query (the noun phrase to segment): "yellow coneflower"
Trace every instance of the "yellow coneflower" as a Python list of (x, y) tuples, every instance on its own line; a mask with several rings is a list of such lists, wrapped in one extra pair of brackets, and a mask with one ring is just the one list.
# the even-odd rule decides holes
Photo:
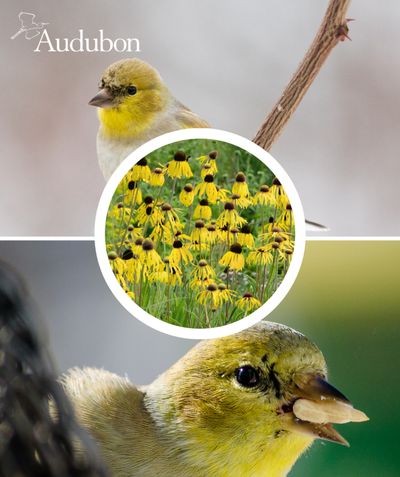
[(205, 179), (206, 175), (211, 174), (209, 175), (214, 175), (214, 173), (211, 165), (209, 164), (204, 164), (201, 170), (201, 176), (203, 180)]
[(285, 253), (288, 265), (290, 265), (290, 264), (292, 260), (293, 254), (293, 250), (289, 249), (287, 249), (283, 252)]
[(214, 306), (218, 307), (221, 302), (222, 304), (222, 302), (218, 289), (217, 285), (216, 285), (212, 283), (207, 286), (207, 289), (204, 290), (197, 295), (196, 300), (200, 303), (205, 305), (209, 302), (211, 302), (213, 307)]
[(206, 175), (203, 182), (197, 185), (194, 191), (195, 195), (198, 195), (201, 199), (204, 193), (206, 194), (208, 199), (211, 203), (215, 203), (217, 199), (217, 189), (214, 183), (214, 178), (211, 174), (207, 174), (209, 175)]
[(161, 210), (164, 214), (166, 221), (165, 226), (168, 228), (172, 228), (172, 233), (173, 235), (177, 229), (182, 228), (182, 224), (180, 223), (178, 214), (177, 213), (172, 207), (169, 203), (163, 203), (161, 207)]
[(119, 257), (118, 256), (116, 252), (112, 251), (108, 253), (108, 257), (110, 265), (113, 271), (116, 278), (122, 287), (126, 286), (126, 284), (124, 278), (124, 273), (126, 270), (126, 265), (124, 261), (124, 260)]
[(201, 242), (194, 240), (196, 241), (192, 241), (189, 248), (193, 250), (203, 252), (208, 251), (210, 250), (210, 246), (206, 243)]
[(157, 267), (156, 270), (149, 275), (149, 282), (153, 283), (155, 281), (166, 284), (168, 283), (168, 273), (166, 269), (165, 260), (164, 263), (160, 263)]
[(194, 197), (194, 190), (192, 185), (190, 184), (186, 184), (182, 190), (179, 197), (181, 202), (186, 206), (188, 207), (193, 203)]
[(270, 241), (272, 240), (276, 241), (276, 237), (281, 237), (283, 240), (280, 241), (289, 240), (290, 237), (288, 233), (282, 231), (282, 229), (276, 226), (270, 228), (270, 231), (266, 233), (259, 236), (264, 242), (266, 240)]
[(239, 233), (239, 229), (236, 227), (232, 227), (230, 230), (231, 235), (232, 233), (233, 238), (233, 242), (236, 243), (237, 241), (237, 236)]
[(207, 242), (212, 245), (219, 241), (219, 236), (216, 226), (211, 224), (207, 228), (208, 233)]
[(144, 241), (144, 238), (142, 237), (138, 237), (132, 245), (132, 253), (135, 254), (139, 255), (142, 250), (142, 245)]
[(228, 302), (233, 303), (233, 299), (235, 299), (237, 295), (235, 291), (228, 289), (225, 284), (221, 283), (218, 285), (218, 289), (220, 294), (221, 300), (223, 300), (223, 302)]
[[(166, 242), (169, 243), (173, 240), (172, 239), (173, 233), (171, 232), (171, 228), (169, 223), (167, 219), (163, 218), (159, 219), (152, 231), (150, 235), (150, 239), (152, 239), (155, 243), (158, 239), (159, 240), (161, 241), (163, 237)], [(168, 227), (164, 224), (168, 223)]]
[(267, 245), (270, 246), (273, 251), (274, 251), (278, 254), (277, 256), (278, 260), (283, 261), (281, 260), (286, 260), (286, 256), (284, 252), (285, 252), (286, 247), (282, 244), (281, 240), (279, 240), (282, 237), (276, 237), (278, 238), (278, 241), (271, 242), (271, 243)]
[(197, 220), (191, 234), (191, 239), (192, 243), (201, 243), (202, 244), (206, 242), (208, 237), (208, 231), (205, 227), (205, 223), (201, 220)]
[[(151, 213), (154, 203), (153, 205), (153, 198), (150, 196), (146, 196), (143, 200), (142, 206), (141, 204), (136, 211), (136, 218), (139, 224), (140, 225), (141, 225), (146, 223), (150, 214), (152, 215), (152, 220), (156, 220), (157, 216), (157, 214), (153, 213), (155, 212)], [(154, 226), (155, 222), (151, 224)]]
[(150, 180), (151, 174), (146, 157), (145, 157), (140, 160), (139, 160), (137, 164), (133, 166), (131, 174), (131, 180), (133, 181), (137, 181), (140, 179), (144, 180), (145, 182), (149, 182)]
[(288, 203), (285, 209), (282, 213), (278, 219), (276, 223), (278, 227), (280, 227), (286, 230), (294, 226), (295, 222), (294, 223), (294, 218), (292, 208), (290, 203)]
[(161, 168), (154, 168), (151, 174), (150, 183), (153, 186), (163, 186), (165, 180), (163, 172)]
[(123, 259), (119, 257), (118, 256), (116, 252), (112, 251), (108, 253), (108, 257), (110, 265), (112, 266), (113, 270), (115, 270), (122, 276), (125, 270), (126, 270), (126, 266)]
[(247, 308), (246, 309), (246, 311), (251, 310), (256, 307), (258, 308), (261, 306), (261, 302), (255, 298), (253, 296), (250, 292), (246, 292), (241, 299), (237, 300), (235, 304), (238, 308), (243, 309)]
[(238, 235), (237, 240), (238, 244), (239, 243), (243, 246), (247, 246), (248, 248), (253, 249), (255, 244), (253, 235), (251, 234), (251, 230), (249, 226), (247, 225), (243, 225), (240, 232)]
[(208, 220), (211, 218), (212, 212), (210, 206), (209, 208), (209, 203), (207, 199), (202, 199), (199, 204), (196, 208), (194, 212), (193, 216), (195, 219), (199, 218), (201, 219)]
[(247, 187), (246, 179), (245, 175), (241, 172), (240, 172), (236, 175), (235, 182), (235, 183), (232, 188), (232, 192), (238, 194), (242, 197), (246, 198), (249, 194), (248, 185)]
[(142, 194), (141, 190), (138, 186), (138, 182), (132, 180), (128, 182), (128, 186), (125, 192), (124, 197), (124, 202), (129, 205), (134, 204), (140, 205), (142, 202)]
[(124, 289), (124, 290), (127, 295), (131, 300), (135, 301), (135, 296), (134, 292), (133, 292), (128, 289)]
[(247, 208), (251, 205), (253, 205), (253, 202), (250, 200), (246, 198), (242, 197), (238, 194), (237, 193), (233, 193), (231, 197), (231, 200), (234, 201), (235, 206), (242, 208)]
[(270, 247), (266, 248), (267, 247), (260, 247), (254, 250), (255, 251), (250, 252), (246, 260), (247, 263), (251, 264), (253, 263), (261, 265), (266, 265), (272, 261), (272, 256), (271, 252)]
[(224, 242), (228, 245), (231, 245), (233, 242), (233, 236), (230, 232), (229, 226), (226, 223), (224, 226), (220, 226), (217, 230), (219, 241)]
[(175, 233), (175, 234), (174, 238), (181, 241), (183, 240), (187, 240), (189, 241), (191, 240), (189, 236), (185, 234), (180, 230), (177, 230)]
[(227, 224), (232, 227), (244, 225), (247, 221), (238, 215), (237, 211), (235, 210), (235, 206), (233, 202), (228, 201), (224, 205), (224, 210), (217, 220), (217, 225), (223, 226)]
[(124, 206), (123, 202), (118, 202), (113, 208), (109, 214), (110, 218), (120, 219), (124, 219), (129, 220), (129, 219), (131, 212), (131, 208), (129, 207)]
[(124, 253), (122, 258), (124, 259), (127, 267), (126, 273), (126, 277), (129, 282), (134, 282), (139, 283), (140, 276), (142, 268), (143, 268), (143, 264), (140, 260), (138, 254), (134, 254), (132, 250), (128, 248)]
[(214, 150), (215, 151), (211, 151), (208, 155), (208, 162), (211, 166), (212, 169), (214, 173), (217, 173), (218, 171), (217, 167), (216, 162), (218, 156), (218, 152)]
[(245, 262), (244, 257), (242, 253), (242, 246), (238, 243), (236, 243), (231, 246), (229, 251), (223, 256), (219, 262), (219, 264), (226, 267), (228, 266), (232, 269), (237, 270), (241, 270), (244, 266)]
[(225, 189), (223, 189), (216, 185), (217, 191), (217, 201), (219, 201), (223, 203), (229, 200), (228, 198), (228, 194), (230, 194), (230, 191)]
[(169, 163), (168, 170), (168, 175), (172, 178), (180, 178), (183, 176), (187, 178), (194, 176), (187, 161), (188, 159), (186, 155), (182, 151), (178, 151), (174, 156), (174, 159)]
[(272, 184), (271, 189), (270, 187), (271, 193), (275, 197), (277, 204), (277, 206), (282, 209), (285, 209), (288, 203), (289, 204), (290, 203), (289, 199), (282, 185), (279, 180), (275, 177)]
[(271, 192), (270, 188), (266, 185), (262, 185), (259, 190), (259, 192), (255, 195), (253, 201), (256, 206), (258, 202), (262, 205), (267, 205), (269, 204), (273, 206), (276, 204), (276, 200), (273, 193)]
[(142, 251), (139, 252), (139, 258), (145, 262), (147, 266), (153, 268), (158, 266), (162, 261), (160, 257), (156, 251), (154, 249), (154, 245), (151, 239), (145, 239), (142, 244)]
[(173, 243), (173, 248), (170, 254), (170, 262), (177, 265), (183, 260), (186, 264), (193, 261), (193, 257), (190, 251), (189, 250), (189, 244), (185, 244), (185, 245), (179, 240), (175, 240)]
[(215, 272), (210, 265), (209, 266), (206, 260), (200, 260), (198, 264), (198, 265), (195, 266), (190, 275), (193, 275), (194, 278), (200, 278), (208, 276), (209, 277), (215, 277)]
[(215, 284), (215, 282), (212, 278), (208, 277), (204, 277), (203, 279), (199, 278), (196, 278), (189, 283), (189, 286), (197, 291), (199, 289), (203, 289), (207, 288), (210, 284)]
[[(128, 232), (128, 237), (130, 236), (133, 241), (135, 239), (142, 235), (143, 231), (142, 232), (142, 228), (135, 227), (131, 224), (127, 226)], [(122, 231), (121, 234), (122, 236), (124, 233), (124, 231)]]
[(153, 272), (149, 277), (149, 281), (153, 281), (155, 280), (161, 283), (168, 284), (175, 286), (177, 282), (180, 286), (182, 283), (181, 277), (182, 273), (181, 269), (175, 264), (170, 263), (169, 257), (165, 257), (163, 263), (159, 265), (157, 271)]

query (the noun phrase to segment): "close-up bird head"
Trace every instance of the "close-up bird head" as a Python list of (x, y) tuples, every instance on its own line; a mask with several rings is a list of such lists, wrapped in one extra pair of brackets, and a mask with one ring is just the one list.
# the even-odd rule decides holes
[(117, 129), (118, 136), (130, 136), (132, 132), (132, 123), (136, 124), (134, 129), (141, 128), (146, 129), (155, 119), (155, 115), (167, 107), (171, 95), (158, 72), (147, 63), (136, 58), (120, 60), (110, 65), (105, 71), (99, 83), (99, 91), (89, 104), (99, 108), (98, 113), (103, 125), (107, 128)]
[(283, 476), (288, 472), (301, 453), (309, 447), (314, 439), (323, 439), (348, 445), (347, 441), (332, 427), (331, 422), (343, 422), (368, 420), (364, 413), (355, 410), (345, 396), (327, 382), (327, 368), (322, 354), (314, 343), (301, 334), (285, 326), (267, 322), (260, 323), (240, 333), (218, 339), (202, 341), (171, 368), (149, 386), (145, 400), (152, 409), (159, 425), (170, 427), (170, 437), (175, 433), (190, 444), (191, 461), (197, 460), (198, 465), (211, 459), (217, 475), (254, 475)]

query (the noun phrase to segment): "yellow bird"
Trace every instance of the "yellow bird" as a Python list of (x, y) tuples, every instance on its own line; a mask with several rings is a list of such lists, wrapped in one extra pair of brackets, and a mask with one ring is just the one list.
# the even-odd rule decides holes
[(105, 71), (99, 83), (99, 92), (88, 104), (97, 106), (100, 123), (97, 139), (97, 152), (100, 167), (107, 181), (120, 163), (132, 152), (140, 146), (150, 140), (165, 133), (187, 128), (210, 128), (209, 124), (177, 100), (171, 94), (158, 72), (147, 63), (138, 59), (125, 59), (112, 64)]
[(172, 367), (148, 386), (135, 387), (128, 380), (103, 370), (91, 369), (73, 369), (63, 382), (76, 410), (78, 421), (95, 439), (112, 476), (162, 477), (285, 477), (297, 459), (312, 443), (314, 439), (323, 439), (348, 445), (347, 441), (332, 427), (331, 422), (363, 421), (368, 419), (364, 413), (357, 411), (343, 395), (326, 381), (326, 365), (322, 354), (316, 346), (303, 335), (286, 326), (267, 322), (261, 322), (251, 328), (231, 336), (200, 342)]

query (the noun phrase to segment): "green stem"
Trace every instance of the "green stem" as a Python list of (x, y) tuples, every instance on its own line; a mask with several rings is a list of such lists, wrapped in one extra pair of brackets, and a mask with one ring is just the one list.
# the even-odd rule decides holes
[[(128, 221), (128, 224), (125, 230), (119, 247), (116, 253), (119, 257), (120, 250), (125, 240), (126, 235), (128, 231), (128, 227), (133, 215), (134, 208), (136, 204), (136, 200), (137, 198), (140, 181), (142, 179), (139, 179), (133, 192), (131, 203), (131, 209)], [(135, 194), (135, 190), (136, 188), (136, 192)]]

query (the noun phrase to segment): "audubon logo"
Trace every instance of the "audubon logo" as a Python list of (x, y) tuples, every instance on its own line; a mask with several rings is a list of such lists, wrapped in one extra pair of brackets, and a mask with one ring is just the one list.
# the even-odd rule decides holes
[(19, 15), (19, 19), (21, 23), (21, 28), (16, 34), (11, 37), (11, 39), (15, 39), (19, 35), (22, 33), (25, 33), (25, 38), (29, 40), (39, 35), (41, 30), (43, 26), (49, 23), (41, 23), (43, 22), (37, 23), (33, 22), (35, 15), (30, 13), (22, 12)]
[(49, 23), (37, 23), (33, 22), (35, 15), (30, 13), (20, 12), (19, 17), (22, 26), (19, 31), (10, 38), (13, 39), (22, 33), (25, 33), (25, 38), (31, 39), (41, 35), (36, 48), (33, 52), (40, 52), (44, 51), (51, 52), (109, 52), (113, 50), (119, 52), (140, 52), (140, 44), (138, 38), (118, 38), (114, 40), (103, 36), (105, 32), (101, 29), (97, 38), (88, 38), (84, 37), (83, 29), (79, 30), (79, 36), (72, 39), (64, 38), (51, 38), (44, 26)]

